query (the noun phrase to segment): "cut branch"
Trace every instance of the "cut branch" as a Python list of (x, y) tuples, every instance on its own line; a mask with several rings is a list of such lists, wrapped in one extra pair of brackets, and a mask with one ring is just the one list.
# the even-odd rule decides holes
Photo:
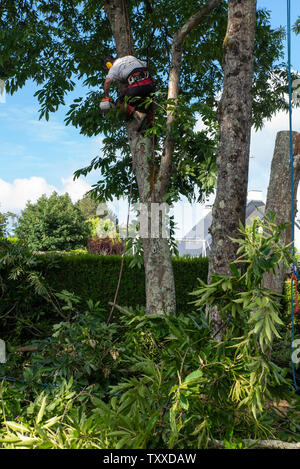
[[(257, 440), (247, 439), (242, 442), (250, 449), (300, 449), (300, 443), (290, 443), (279, 440)], [(225, 448), (225, 444), (219, 440), (211, 440), (209, 444), (209, 448), (221, 449)]]

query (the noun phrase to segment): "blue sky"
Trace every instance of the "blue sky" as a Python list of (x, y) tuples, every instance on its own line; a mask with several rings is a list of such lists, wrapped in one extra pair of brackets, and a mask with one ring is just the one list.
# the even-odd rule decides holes
[[(6, 102), (0, 105), (0, 165), (1, 169), (0, 178), (0, 205), (2, 210), (10, 210), (18, 212), (24, 207), (28, 199), (35, 200), (44, 193), (50, 194), (54, 189), (61, 193), (69, 192), (74, 201), (81, 197), (97, 179), (97, 174), (91, 174), (86, 178), (73, 182), (73, 174), (75, 170), (88, 164), (93, 157), (101, 152), (101, 136), (90, 138), (80, 135), (79, 131), (71, 126), (65, 127), (64, 122), (65, 109), (61, 108), (57, 113), (51, 115), (49, 121), (43, 120), (39, 121), (38, 114), (39, 104), (33, 96), (37, 89), (33, 82), (29, 82), (13, 96), (6, 96)], [(262, 190), (266, 196), (271, 161), (276, 133), (279, 130), (288, 130), (288, 116), (280, 112), (271, 122), (267, 122), (262, 131), (252, 133), (251, 155), (249, 175), (249, 190)], [(286, 22), (286, 0), (258, 0), (258, 6), (268, 8), (271, 12), (271, 22), (274, 27), (284, 26)], [(298, 52), (300, 37), (293, 34), (292, 43), (293, 54), (292, 59), (294, 69), (300, 70), (300, 56)], [(82, 96), (88, 91), (78, 86), (72, 94), (68, 96), (66, 104), (70, 104), (75, 97)], [(299, 0), (292, 0), (292, 24), (300, 14)], [(296, 110), (294, 116), (294, 128), (300, 131), (300, 113)], [(193, 222), (192, 217), (184, 227), (185, 232), (189, 230)]]

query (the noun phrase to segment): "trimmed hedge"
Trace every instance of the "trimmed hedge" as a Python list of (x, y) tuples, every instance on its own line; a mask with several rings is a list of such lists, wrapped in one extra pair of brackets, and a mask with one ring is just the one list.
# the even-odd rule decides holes
[[(41, 261), (41, 270), (48, 284), (56, 291), (67, 290), (82, 298), (85, 304), (88, 299), (99, 301), (104, 308), (108, 308), (108, 302), (113, 301), (118, 281), (121, 262), (121, 256), (112, 255), (106, 256), (87, 254), (67, 255), (45, 254), (38, 256)], [(208, 273), (208, 258), (173, 258), (173, 265), (176, 291), (177, 307), (177, 312), (189, 313), (194, 309), (190, 302), (194, 299), (188, 294), (198, 287), (198, 277), (206, 282)], [(136, 267), (130, 269), (129, 264), (132, 258), (125, 256), (124, 267), (117, 303), (120, 305), (133, 307), (145, 305), (145, 280), (144, 269)]]

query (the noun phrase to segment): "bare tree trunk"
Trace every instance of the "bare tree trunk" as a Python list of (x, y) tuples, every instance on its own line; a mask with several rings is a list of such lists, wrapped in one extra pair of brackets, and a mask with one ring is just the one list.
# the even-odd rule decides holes
[[(148, 237), (142, 237), (144, 256), (145, 282), (146, 292), (146, 308), (147, 314), (176, 313), (176, 308), (175, 287), (172, 262), (168, 239), (163, 237), (152, 237), (150, 232)], [(134, 123), (129, 121), (126, 125), (133, 161), (133, 168), (136, 176), (139, 192), (140, 202), (148, 209), (148, 219), (151, 218), (151, 210), (153, 210), (153, 202), (160, 205), (163, 201), (160, 197), (160, 183), (152, 177), (154, 170), (152, 155), (152, 140), (136, 132)], [(151, 221), (149, 220), (149, 232), (150, 230)]]
[[(271, 210), (277, 214), (275, 220), (277, 224), (287, 223), (292, 223), (291, 179), (290, 174), (290, 135), (289, 131), (282, 131), (277, 133), (275, 147), (272, 162), (265, 211)], [(294, 173), (294, 204), (295, 216), (297, 212), (297, 192), (300, 175), (300, 133), (293, 132)], [(264, 275), (264, 283), (265, 287), (277, 292), (281, 295), (286, 273), (286, 269), (283, 263), (279, 263), (276, 274), (270, 273)], [(282, 245), (286, 245), (292, 242), (292, 226), (290, 226), (282, 233), (281, 240)]]
[[(245, 223), (245, 216), (247, 193), (249, 156), (252, 114), (252, 98), (251, 94), (253, 77), (253, 54), (256, 24), (256, 0), (228, 0), (228, 21), (227, 32), (223, 43), (224, 51), (224, 83), (223, 92), (219, 107), (218, 114), (220, 129), (220, 136), (217, 160), (218, 175), (216, 197), (213, 209), (213, 219), (211, 228), (212, 242), (210, 257), (209, 272), (210, 277), (213, 273), (230, 274), (229, 264), (236, 258), (237, 245), (229, 239), (238, 237), (239, 221)], [(218, 311), (214, 309), (209, 312), (213, 330), (215, 334), (223, 325)]]

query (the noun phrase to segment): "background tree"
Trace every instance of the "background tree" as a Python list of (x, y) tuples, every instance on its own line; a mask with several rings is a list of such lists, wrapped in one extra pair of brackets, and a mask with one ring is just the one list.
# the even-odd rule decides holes
[(298, 17), (298, 18), (294, 26), (293, 25), (293, 30), (296, 34), (300, 34), (300, 17)]
[[(75, 77), (91, 88), (85, 98), (77, 98), (71, 106), (66, 121), (78, 127), (83, 134), (90, 136), (105, 133), (103, 154), (93, 160), (90, 165), (75, 174), (86, 174), (93, 169), (100, 169), (101, 177), (94, 190), (103, 199), (129, 194), (132, 160), (134, 169), (133, 198), (142, 202), (172, 200), (182, 195), (188, 196), (189, 200), (201, 199), (215, 187), (215, 152), (218, 128), (216, 113), (218, 95), (223, 85), (222, 47), (227, 21), (227, 3), (221, 1), (175, 0), (142, 2), (117, 0), (102, 2), (91, 0), (73, 0), (45, 2), (35, 0), (1, 1), (1, 54), (0, 75), (7, 77), (7, 91), (13, 93), (30, 78), (42, 86), (37, 95), (41, 108), (41, 116), (49, 117), (64, 101), (64, 95), (75, 88)], [(141, 138), (131, 127), (110, 116), (101, 116), (98, 109), (104, 78), (101, 68), (101, 56), (117, 52), (119, 56), (133, 53), (147, 62), (160, 90), (160, 97), (156, 107), (156, 151), (160, 158), (153, 159), (152, 138)], [(255, 84), (253, 88), (253, 121), (256, 127), (262, 125), (262, 118), (271, 117), (277, 109), (285, 109), (284, 88), (285, 67), (281, 66), (283, 30), (274, 31), (270, 27), (268, 13), (259, 10), (257, 18), (257, 35), (255, 69)], [(145, 240), (144, 245), (144, 260), (147, 282), (147, 308), (149, 312), (163, 309), (174, 310), (174, 285), (168, 244), (160, 241)], [(199, 115), (208, 126), (212, 133), (193, 131)], [(161, 105), (169, 95), (169, 107)]]
[(4, 212), (4, 213), (0, 211), (0, 238), (8, 235), (8, 229), (9, 219), (13, 220), (13, 222), (16, 218), (16, 216), (14, 213), (10, 212)]
[(98, 204), (96, 200), (91, 197), (87, 195), (84, 196), (84, 197), (76, 202), (75, 205), (80, 211), (82, 215), (86, 220), (89, 219), (97, 217), (96, 212)]
[(6, 236), (7, 232), (7, 215), (4, 213), (0, 212), (0, 238)]
[(107, 219), (116, 224), (117, 220), (117, 217), (113, 210), (109, 208), (106, 202), (100, 202), (94, 199), (88, 192), (84, 197), (76, 202), (75, 205), (80, 211), (86, 220), (91, 220), (96, 218), (100, 218), (104, 220), (108, 220)]
[(39, 198), (37, 202), (33, 204), (28, 202), (20, 217), (18, 225), (15, 231), (16, 235), (25, 242), (29, 249), (34, 251), (69, 250), (81, 248), (86, 246), (89, 233), (89, 226), (85, 221), (79, 209), (74, 206), (68, 194), (60, 196), (55, 192), (49, 198), (45, 195)]

